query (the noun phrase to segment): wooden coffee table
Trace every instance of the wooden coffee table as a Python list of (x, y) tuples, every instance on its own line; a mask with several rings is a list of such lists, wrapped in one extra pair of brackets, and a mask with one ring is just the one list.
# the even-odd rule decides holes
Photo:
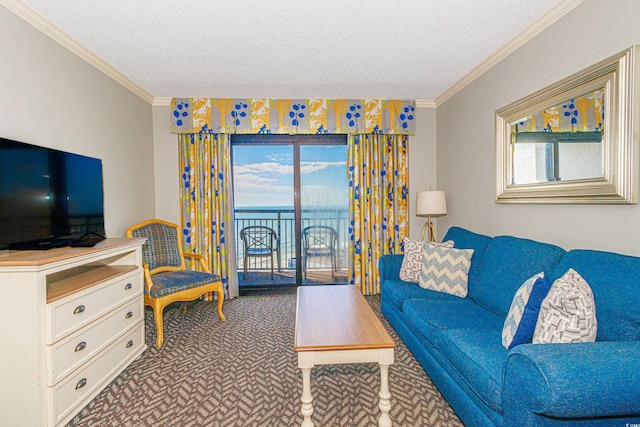
[(357, 287), (348, 285), (329, 285), (325, 286), (300, 286), (297, 291), (296, 326), (294, 350), (298, 353), (298, 365), (302, 372), (303, 378), (302, 405), (303, 427), (310, 427), (314, 425), (311, 419), (313, 412), (311, 389), (311, 370), (315, 365), (361, 363), (378, 363), (380, 367), (381, 382), (379, 407), (381, 411), (379, 426), (388, 427), (392, 425), (389, 413), (391, 407), (388, 380), (389, 367), (394, 361), (394, 349), (396, 345)]

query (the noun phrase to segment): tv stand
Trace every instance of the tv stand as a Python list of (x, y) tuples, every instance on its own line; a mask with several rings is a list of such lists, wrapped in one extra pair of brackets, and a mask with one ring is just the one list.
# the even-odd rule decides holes
[(14, 426), (61, 427), (65, 425), (146, 349), (143, 298), (143, 276), (141, 247), (145, 239), (110, 239), (102, 241), (91, 248), (62, 247), (44, 251), (0, 251), (0, 293), (7, 302), (0, 311), (0, 340), (3, 346), (0, 374), (0, 404), (1, 424)]

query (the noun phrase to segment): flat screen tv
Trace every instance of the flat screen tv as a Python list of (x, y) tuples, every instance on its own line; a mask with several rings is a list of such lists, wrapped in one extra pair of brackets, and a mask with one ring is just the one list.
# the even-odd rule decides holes
[(71, 245), (86, 246), (82, 242), (89, 242), (88, 235), (92, 240), (104, 238), (104, 221), (102, 161), (98, 159), (0, 138), (0, 249), (43, 249)]

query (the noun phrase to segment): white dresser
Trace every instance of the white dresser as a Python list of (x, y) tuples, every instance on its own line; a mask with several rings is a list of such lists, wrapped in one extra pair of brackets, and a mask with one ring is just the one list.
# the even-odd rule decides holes
[(58, 426), (66, 424), (70, 420), (146, 349), (144, 328), (143, 281), (141, 250), (144, 239), (106, 239), (92, 248), (62, 248), (45, 251), (0, 251), (0, 383), (0, 424), (10, 426)]

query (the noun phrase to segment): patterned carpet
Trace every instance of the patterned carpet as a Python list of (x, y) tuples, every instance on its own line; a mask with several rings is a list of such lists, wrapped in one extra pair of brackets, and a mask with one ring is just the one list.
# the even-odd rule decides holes
[[(295, 323), (295, 293), (270, 295), (253, 295), (226, 302), (224, 306), (227, 322), (221, 324), (213, 303), (197, 301), (184, 314), (175, 303), (165, 310), (165, 336), (163, 349), (158, 350), (151, 344), (146, 352), (115, 380), (70, 422), (67, 426), (189, 426), (232, 427), (261, 426), (268, 427), (299, 426), (302, 420), (300, 411), (302, 380), (293, 346)], [(377, 426), (378, 410), (379, 370), (376, 364), (357, 365), (317, 366), (312, 370), (313, 420), (316, 426)], [(390, 367), (391, 417), (395, 426), (461, 426), (461, 423), (420, 366), (386, 321), (382, 320), (398, 344), (395, 363)], [(151, 310), (146, 308), (147, 343), (155, 342), (155, 330)], [(380, 318), (379, 296), (366, 298)]]

